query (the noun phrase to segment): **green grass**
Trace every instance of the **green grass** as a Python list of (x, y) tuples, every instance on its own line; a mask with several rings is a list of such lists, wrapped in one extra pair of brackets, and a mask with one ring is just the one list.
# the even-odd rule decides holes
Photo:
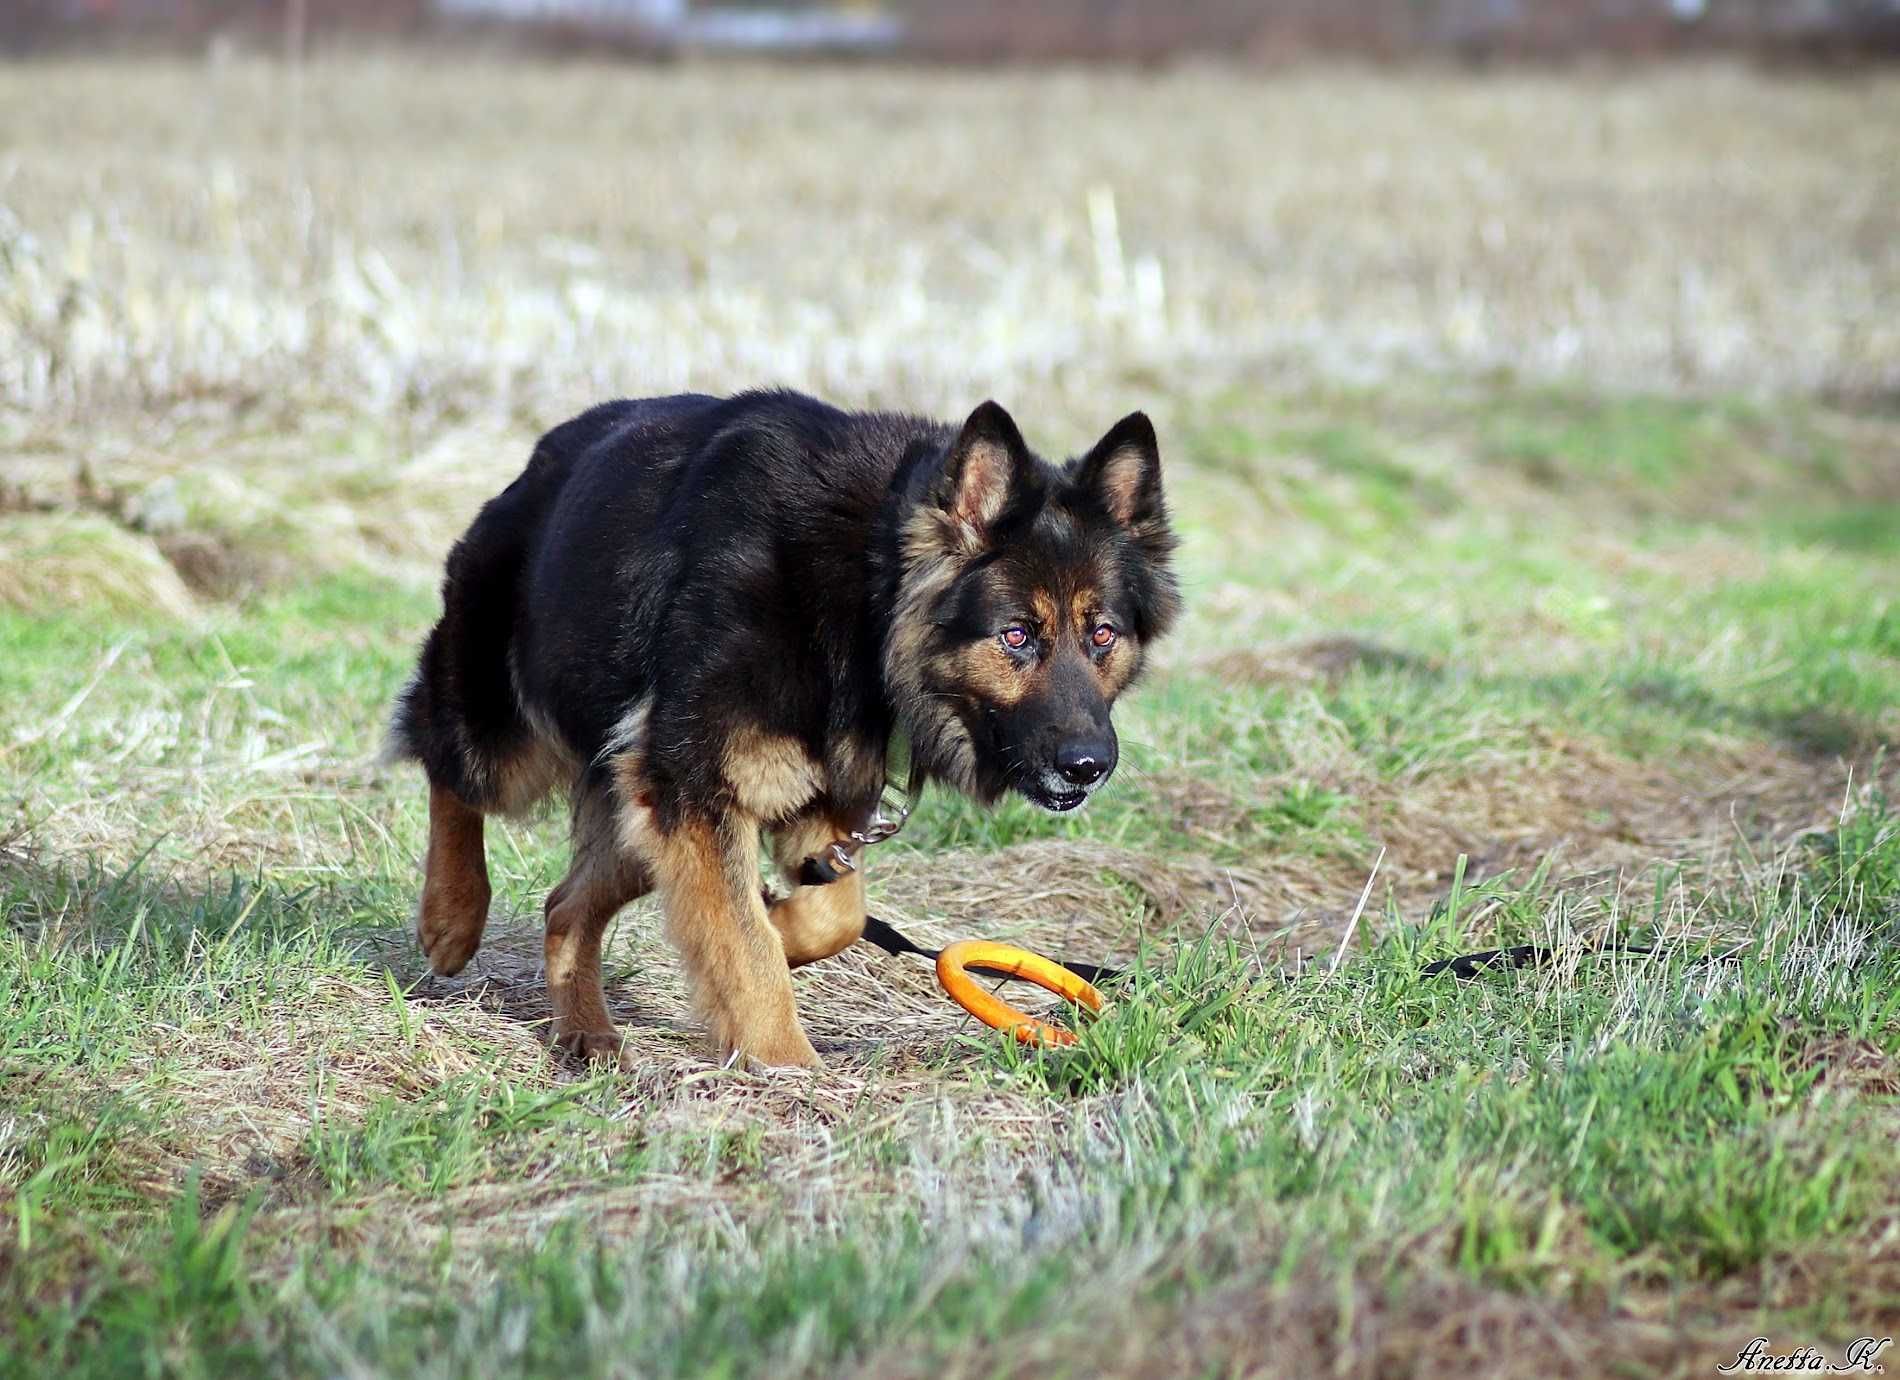
[[(4, 1289), (20, 1372), (220, 1374), (264, 1364), (321, 1372), (352, 1358), (381, 1370), (509, 1374), (748, 1373), (784, 1363), (823, 1371), (890, 1342), (940, 1357), (1032, 1332), (1052, 1309), (1113, 1327), (1118, 1304), (1103, 1275), (1159, 1297), (1197, 1284), (1128, 1266), (1191, 1253), (1209, 1279), (1271, 1281), (1306, 1268), (1374, 1277), (1399, 1290), (1413, 1274), (1449, 1271), (1500, 1289), (1623, 1295), (1664, 1282), (1682, 1291), (1851, 1238), (1883, 1209), (1899, 1166), (1889, 1104), (1829, 1089), (1820, 1047), (1846, 1040), (1900, 1058), (1900, 822), (1879, 802), (1803, 845), (1795, 867), (1761, 886), (1707, 896), (1709, 907), (1768, 916), (1758, 943), (1731, 963), (1586, 964), (1573, 976), (1505, 972), (1467, 984), (1419, 976), (1422, 961), (1499, 935), (1464, 926), (1449, 905), (1423, 926), (1392, 919), (1374, 949), (1333, 971), (1264, 972), (1246, 946), (1212, 933), (1144, 961), (1072, 1052), (1031, 1054), (1003, 1041), (976, 1040), (942, 1071), (957, 1080), (992, 1078), (1041, 1104), (1098, 1109), (1039, 1142), (1020, 1203), (978, 1231), (954, 1202), (907, 1194), (875, 1139), (841, 1139), (834, 1171), (872, 1184), (850, 1219), (799, 1230), (752, 1206), (737, 1237), (676, 1205), (653, 1220), (605, 1227), (584, 1204), (613, 1185), (682, 1177), (699, 1185), (773, 1183), (773, 1160), (706, 1130), (654, 1145), (605, 1077), (535, 1091), (476, 1074), (372, 1105), (348, 1125), (320, 1116), (294, 1155), (291, 1179), (212, 1206), (191, 1176), (160, 1201), (112, 1193), (109, 1180), (130, 1126), (56, 1127), (16, 1203), (16, 1221), (47, 1224), (12, 1260)], [(467, 1279), (454, 1225), (401, 1263), (347, 1244), (391, 1205), (523, 1176), (569, 1186), (581, 1202), (551, 1215), (541, 1241), (500, 1244), (479, 1283)], [(195, 1000), (258, 1004), (286, 965), (348, 966), (316, 936), (250, 939), (243, 965), (227, 939), (189, 954), (157, 938), (98, 944), (75, 976), (92, 996), (171, 981)], [(1784, 1320), (1812, 1330), (1862, 1327), (1864, 1298), (1845, 1275)], [(1543, 878), (1466, 893), (1460, 903), (1547, 917), (1559, 900)], [(7, 982), (10, 1022), (29, 1021), (46, 979)], [(314, 1216), (335, 1240), (302, 1241), (293, 1224)], [(93, 897), (105, 911), (133, 905), (106, 884)], [(16, 1040), (8, 1069), (37, 1062)], [(75, 1268), (90, 1281), (76, 1293), (60, 1286)]]
[[(1252, 1364), (1450, 1372), (1539, 1364), (1545, 1327), (1632, 1373), (1699, 1373), (1758, 1333), (1795, 1343), (1881, 1332), (1900, 1298), (1893, 1187), (1900, 1179), (1900, 819), (1889, 805), (1900, 688), (1900, 563), (1860, 497), (1881, 473), (1842, 460), (1828, 415), (1803, 407), (1541, 393), (1311, 397), (1268, 411), (1221, 399), (1185, 426), (1171, 482), (1184, 533), (1189, 619), (1118, 718), (1126, 767), (1080, 819), (932, 797), (871, 866), (874, 907), (939, 934), (1015, 933), (1057, 952), (1137, 960), (1073, 1051), (1038, 1054), (959, 1022), (914, 963), (802, 974), (800, 1000), (833, 1068), (819, 1079), (762, 1079), (709, 1066), (649, 909), (617, 926), (608, 981), (643, 1059), (636, 1076), (588, 1074), (543, 1049), (534, 920), (566, 854), (558, 817), (494, 825), (495, 920), (474, 985), (427, 979), (406, 935), (424, 814), (415, 781), (373, 765), (385, 711), (435, 607), (430, 575), (345, 565), (294, 582), (268, 575), (181, 615), (86, 593), (0, 609), (0, 762), (12, 823), (0, 859), (0, 1375), (468, 1374), (1223, 1373)], [(1580, 945), (1609, 934), (1688, 943), (1663, 960), (1605, 957), (1463, 982), (1421, 976), (1430, 960), (1501, 943)], [(1447, 1308), (1516, 1320), (1448, 1333)], [(1729, 459), (1749, 476), (1710, 500)]]

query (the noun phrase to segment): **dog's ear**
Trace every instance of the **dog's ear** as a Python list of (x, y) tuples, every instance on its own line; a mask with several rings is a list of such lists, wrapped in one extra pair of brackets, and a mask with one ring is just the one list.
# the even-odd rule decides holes
[(1155, 429), (1145, 413), (1134, 412), (1117, 422), (1078, 464), (1076, 475), (1078, 486), (1094, 494), (1111, 516), (1125, 527), (1140, 529), (1163, 515), (1161, 463)]
[(994, 401), (985, 401), (972, 412), (946, 458), (940, 490), (942, 507), (971, 540), (981, 542), (1004, 510), (1020, 469), (1029, 461), (1029, 452), (1019, 430), (1005, 409)]

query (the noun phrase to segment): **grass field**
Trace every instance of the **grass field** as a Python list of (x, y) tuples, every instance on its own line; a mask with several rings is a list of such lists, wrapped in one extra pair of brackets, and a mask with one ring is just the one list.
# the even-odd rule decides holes
[[(1778, 80), (1724, 68), (1599, 75), (1077, 75), (497, 66), (381, 57), (288, 73), (245, 62), (0, 69), (0, 1266), (0, 1375), (416, 1375), (1709, 1374), (1759, 1334), (1786, 1352), (1900, 1329), (1900, 317), (1900, 82)], [(601, 395), (765, 382), (951, 413), (994, 393), (1053, 451), (1141, 405), (1158, 417), (1184, 543), (1187, 620), (1123, 711), (1124, 768), (1079, 820), (931, 799), (870, 869), (874, 910), (932, 940), (981, 933), (1136, 966), (1073, 1053), (1029, 1058), (960, 1018), (920, 964), (855, 950), (796, 976), (823, 1075), (747, 1075), (708, 1063), (650, 907), (616, 923), (608, 984), (641, 1070), (594, 1076), (544, 1048), (538, 906), (565, 863), (558, 818), (491, 831), (497, 907), (481, 957), (457, 980), (429, 978), (408, 934), (425, 810), (420, 780), (374, 765), (386, 707), (431, 619), (441, 553), (546, 426)], [(1576, 946), (1613, 936), (1681, 945), (1665, 962), (1582, 960), (1460, 983), (1419, 974), (1434, 957), (1528, 940)]]

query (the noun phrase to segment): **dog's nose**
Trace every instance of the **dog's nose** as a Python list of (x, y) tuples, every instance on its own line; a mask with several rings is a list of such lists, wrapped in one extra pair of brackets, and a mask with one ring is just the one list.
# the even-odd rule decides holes
[(1072, 784), (1085, 787), (1093, 784), (1106, 774), (1111, 765), (1110, 752), (1098, 744), (1080, 743), (1067, 745), (1058, 750), (1055, 763), (1058, 772)]

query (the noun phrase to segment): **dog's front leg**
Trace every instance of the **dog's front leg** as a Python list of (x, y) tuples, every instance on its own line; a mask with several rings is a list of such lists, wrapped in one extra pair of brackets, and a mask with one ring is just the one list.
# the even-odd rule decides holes
[(798, 885), (798, 870), (804, 859), (824, 849), (829, 842), (848, 836), (853, 826), (850, 820), (836, 817), (828, 810), (812, 810), (778, 831), (773, 840), (773, 857), (793, 891), (769, 907), (769, 919), (779, 935), (788, 965), (794, 968), (832, 956), (858, 940), (863, 934), (866, 919), (865, 884), (861, 870), (850, 872), (831, 883), (819, 886)]
[(768, 919), (759, 887), (759, 832), (757, 822), (734, 812), (716, 821), (689, 815), (654, 841), (653, 858), (671, 937), (681, 954), (699, 1006), (720, 1054), (763, 1065), (817, 1067), (821, 1064), (798, 1020), (784, 948)]

